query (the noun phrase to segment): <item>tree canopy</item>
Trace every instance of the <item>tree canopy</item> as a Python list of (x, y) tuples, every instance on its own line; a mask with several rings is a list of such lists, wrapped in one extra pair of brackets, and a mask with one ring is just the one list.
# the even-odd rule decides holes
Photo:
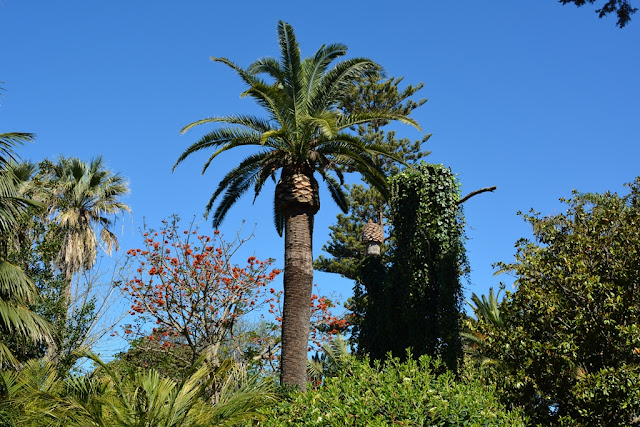
[[(616, 25), (621, 28), (625, 27), (630, 21), (632, 16), (638, 9), (631, 6), (630, 0), (607, 0), (600, 8), (596, 10), (600, 19), (610, 14), (615, 13), (617, 16), (617, 21)], [(586, 4), (592, 4), (596, 3), (596, 0), (560, 0), (558, 1), (564, 5), (569, 4), (574, 4), (578, 7), (584, 6)]]
[(499, 323), (480, 315), (475, 328), (484, 341), (475, 349), (497, 363), (492, 375), (502, 388), (504, 398), (515, 406), (523, 407), (533, 420), (543, 425), (562, 423), (569, 425), (626, 425), (639, 422), (640, 408), (640, 228), (640, 177), (629, 186), (630, 193), (623, 196), (613, 193), (596, 194), (575, 192), (571, 199), (560, 199), (568, 206), (565, 213), (544, 217), (534, 212), (523, 217), (533, 227), (534, 240), (523, 239), (518, 242), (515, 263), (501, 265), (501, 270), (515, 275), (517, 288), (499, 308)]

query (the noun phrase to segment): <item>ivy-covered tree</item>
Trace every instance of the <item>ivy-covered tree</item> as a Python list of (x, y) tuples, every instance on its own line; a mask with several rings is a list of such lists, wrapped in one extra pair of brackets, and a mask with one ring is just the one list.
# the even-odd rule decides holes
[(533, 229), (534, 240), (523, 239), (518, 242), (515, 263), (501, 265), (501, 270), (515, 274), (517, 289), (500, 305), (500, 323), (484, 321), (476, 323), (476, 332), (485, 339), (476, 350), (497, 361), (493, 375), (501, 379), (498, 384), (505, 400), (514, 406), (522, 407), (539, 425), (603, 425), (610, 426), (635, 425), (640, 423), (640, 228), (640, 177), (629, 185), (630, 193), (623, 196), (608, 192), (604, 194), (582, 194), (575, 192), (571, 199), (560, 199), (568, 206), (565, 213), (544, 217), (534, 213), (523, 216)]
[(390, 206), (392, 229), (391, 233), (395, 240), (390, 256), (390, 266), (385, 274), (385, 266), (372, 257), (362, 267), (363, 281), (368, 295), (368, 299), (359, 346), (374, 358), (380, 358), (390, 351), (396, 356), (403, 356), (410, 346), (416, 356), (426, 354), (440, 356), (450, 370), (457, 371), (462, 353), (459, 322), (462, 299), (461, 277), (469, 270), (464, 245), (464, 223), (460, 206), (459, 185), (451, 171), (445, 166), (422, 163), (415, 167), (409, 168), (390, 180), (392, 195)]
[[(382, 235), (385, 220), (388, 216), (388, 206), (385, 198), (375, 188), (365, 184), (345, 185), (347, 190), (346, 199), (350, 209), (348, 214), (338, 214), (334, 225), (330, 226), (330, 239), (321, 249), (331, 257), (320, 255), (314, 262), (314, 268), (320, 271), (339, 274), (344, 277), (354, 280), (354, 296), (347, 302), (350, 312), (347, 316), (351, 329), (352, 341), (358, 341), (367, 297), (360, 278), (359, 265), (366, 257), (366, 244), (363, 240), (363, 228), (368, 223), (377, 224)], [(403, 78), (385, 78), (380, 72), (367, 76), (360, 77), (341, 103), (341, 109), (345, 112), (365, 113), (370, 110), (384, 110), (408, 115), (415, 109), (423, 105), (428, 100), (424, 99), (413, 100), (414, 95), (423, 88), (424, 84), (401, 86)], [(394, 131), (386, 132), (384, 128), (389, 121), (377, 120), (367, 124), (357, 126), (357, 134), (366, 144), (379, 145), (407, 164), (412, 164), (427, 156), (430, 152), (422, 150), (422, 144), (426, 142), (431, 135), (426, 133), (422, 139), (413, 141), (407, 138), (397, 138)], [(373, 160), (381, 169), (387, 177), (397, 174), (404, 166), (398, 161), (382, 156), (374, 156)], [(385, 253), (389, 243), (382, 241), (381, 254)]]

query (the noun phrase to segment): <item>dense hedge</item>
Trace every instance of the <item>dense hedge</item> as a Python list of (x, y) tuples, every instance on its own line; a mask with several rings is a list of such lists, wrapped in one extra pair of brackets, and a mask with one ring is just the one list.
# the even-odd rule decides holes
[(470, 373), (463, 373), (457, 381), (451, 372), (445, 371), (442, 363), (423, 355), (419, 360), (408, 360), (402, 363), (397, 359), (391, 359), (382, 364), (377, 362), (371, 367), (368, 360), (360, 361), (349, 358), (335, 377), (329, 378), (317, 389), (304, 393), (294, 393), (276, 405), (264, 411), (265, 419), (259, 426), (386, 426), (390, 425), (413, 426), (515, 426), (526, 425), (519, 412), (509, 412), (499, 403), (492, 390), (484, 385)]

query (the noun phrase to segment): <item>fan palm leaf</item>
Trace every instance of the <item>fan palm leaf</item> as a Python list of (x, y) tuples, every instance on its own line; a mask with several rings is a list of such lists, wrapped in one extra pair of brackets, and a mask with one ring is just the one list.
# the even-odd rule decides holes
[[(110, 254), (113, 249), (118, 250), (118, 241), (116, 235), (109, 229), (113, 226), (116, 216), (130, 211), (129, 206), (120, 200), (129, 192), (127, 181), (120, 175), (115, 174), (105, 167), (102, 157), (95, 158), (88, 163), (76, 158), (60, 157), (53, 167), (49, 177), (54, 183), (54, 198), (51, 208), (51, 215), (60, 225), (63, 235), (62, 249), (57, 257), (57, 263), (64, 276), (69, 289), (71, 279), (76, 272), (93, 267), (96, 258), (98, 245), (103, 244), (103, 249)], [(93, 227), (98, 227), (98, 235)]]

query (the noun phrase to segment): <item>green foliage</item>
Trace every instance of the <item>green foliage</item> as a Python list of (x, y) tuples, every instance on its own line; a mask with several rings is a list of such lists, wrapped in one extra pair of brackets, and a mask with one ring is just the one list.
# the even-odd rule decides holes
[(349, 425), (366, 426), (386, 426), (393, 425), (416, 426), (525, 426), (523, 416), (517, 411), (508, 412), (494, 395), (493, 388), (485, 385), (471, 372), (466, 372), (457, 380), (451, 371), (445, 371), (441, 362), (425, 355), (416, 360), (410, 359), (402, 363), (397, 358), (389, 359), (383, 363), (376, 361), (372, 367), (367, 359), (360, 361), (352, 357), (346, 357), (334, 377), (327, 378), (319, 389), (305, 393), (290, 393), (288, 398), (273, 407), (263, 410), (266, 417), (258, 426), (334, 426), (341, 427)]
[(496, 296), (493, 288), (490, 288), (488, 297), (483, 294), (480, 298), (473, 292), (470, 305), (475, 315), (475, 319), (465, 316), (463, 320), (464, 329), (461, 335), (463, 342), (463, 349), (466, 354), (470, 356), (471, 360), (477, 362), (482, 366), (497, 364), (497, 357), (488, 344), (486, 335), (478, 331), (488, 328), (493, 329), (499, 329), (503, 327), (504, 323), (500, 311), (501, 302), (498, 301), (500, 290)]
[[(632, 16), (638, 9), (631, 6), (631, 0), (606, 0), (602, 7), (596, 10), (600, 19), (614, 12), (617, 16), (617, 21), (616, 25), (620, 28), (622, 28), (630, 22)], [(588, 4), (594, 4), (597, 0), (557, 0), (564, 5), (569, 3), (574, 4), (578, 7)]]
[[(129, 341), (129, 347), (126, 351), (116, 354), (113, 361), (109, 362), (110, 368), (117, 372), (123, 372), (134, 371), (139, 368), (148, 369), (153, 369), (164, 377), (173, 379), (175, 381), (180, 381), (189, 369), (192, 361), (191, 352), (186, 346), (183, 339), (179, 337), (171, 337), (169, 338), (162, 336), (164, 329), (157, 329), (151, 336), (155, 339), (151, 339), (147, 336), (139, 337)], [(170, 342), (175, 345), (166, 346), (164, 342)]]
[(478, 348), (499, 362), (493, 375), (502, 380), (498, 383), (506, 402), (525, 408), (534, 421), (542, 425), (560, 424), (571, 425), (629, 425), (640, 413), (640, 178), (629, 185), (630, 193), (623, 196), (614, 193), (596, 194), (582, 194), (575, 192), (571, 199), (560, 199), (568, 206), (565, 213), (544, 217), (534, 213), (523, 216), (533, 227), (534, 241), (523, 239), (518, 242), (515, 263), (501, 265), (501, 269), (516, 275), (517, 291), (510, 295), (500, 308), (501, 326), (491, 322), (477, 322), (476, 331), (484, 337), (484, 346)]
[[(322, 255), (314, 261), (314, 268), (321, 271), (335, 273), (354, 280), (358, 278), (358, 265), (365, 257), (365, 246), (362, 241), (362, 228), (370, 219), (378, 223), (388, 216), (386, 199), (373, 187), (357, 184), (345, 186), (347, 190), (346, 200), (349, 207), (349, 214), (337, 214), (336, 224), (330, 227), (330, 239), (321, 249), (330, 255), (330, 259)], [(408, 115), (414, 110), (425, 103), (426, 99), (415, 101), (410, 98), (423, 88), (422, 82), (416, 86), (410, 85), (401, 90), (399, 86), (403, 78), (384, 78), (380, 72), (369, 75), (361, 76), (356, 80), (356, 84), (347, 91), (340, 107), (345, 113), (360, 113), (372, 111), (386, 111)], [(387, 177), (397, 174), (403, 167), (402, 163), (413, 164), (426, 156), (430, 153), (421, 149), (422, 144), (428, 140), (431, 135), (426, 135), (420, 140), (412, 141), (406, 138), (397, 139), (394, 131), (387, 132), (382, 128), (389, 123), (385, 120), (376, 120), (356, 127), (358, 135), (367, 145), (381, 146), (394, 157), (374, 156), (371, 160), (379, 166)]]
[[(0, 420), (7, 426), (85, 426), (134, 427), (179, 426), (194, 427), (234, 425), (240, 422), (261, 418), (256, 409), (273, 401), (270, 385), (248, 377), (233, 364), (225, 364), (214, 368), (200, 361), (194, 365), (184, 379), (178, 382), (161, 376), (157, 371), (139, 369), (118, 373), (95, 356), (90, 357), (99, 367), (88, 375), (60, 377), (54, 365), (37, 360), (29, 361), (20, 372), (7, 371), (0, 373)], [(214, 381), (220, 385), (216, 401), (211, 403), (208, 398), (209, 388)]]
[[(254, 100), (263, 107), (268, 118), (240, 115), (206, 118), (184, 126), (182, 133), (202, 124), (218, 123), (229, 126), (215, 129), (187, 148), (178, 159), (173, 169), (190, 155), (201, 150), (214, 150), (203, 168), (203, 174), (219, 154), (240, 146), (253, 146), (262, 150), (245, 159), (224, 177), (206, 207), (207, 214), (220, 195), (222, 199), (214, 213), (213, 226), (218, 227), (231, 206), (252, 187), (256, 198), (266, 182), (282, 169), (282, 178), (296, 173), (311, 176), (316, 172), (322, 176), (334, 200), (343, 211), (347, 209), (341, 184), (343, 180), (342, 168), (358, 172), (372, 185), (384, 192), (386, 187), (382, 173), (372, 160), (375, 155), (388, 155), (385, 149), (375, 144), (367, 144), (347, 131), (357, 125), (381, 121), (399, 121), (420, 128), (415, 121), (402, 112), (385, 109), (343, 113), (335, 107), (348, 95), (352, 82), (360, 76), (378, 72), (380, 66), (366, 58), (354, 58), (335, 63), (337, 59), (347, 54), (347, 47), (342, 44), (323, 45), (312, 57), (303, 58), (292, 27), (281, 20), (278, 24), (278, 36), (281, 52), (281, 59), (267, 57), (259, 59), (244, 69), (226, 58), (211, 58), (232, 68), (249, 88), (242, 94)], [(276, 209), (274, 214), (279, 234), (283, 231), (282, 219)]]
[(364, 281), (368, 294), (367, 319), (363, 327), (364, 339), (360, 343), (364, 352), (368, 352), (376, 359), (390, 351), (395, 355), (403, 355), (406, 348), (411, 347), (416, 354), (440, 355), (450, 370), (456, 371), (461, 357), (461, 350), (459, 320), (462, 298), (461, 277), (468, 268), (463, 242), (464, 238), (462, 211), (458, 204), (459, 196), (458, 183), (449, 169), (442, 166), (423, 163), (413, 168), (409, 168), (390, 180), (392, 193), (391, 212), (392, 234), (396, 241), (390, 256), (391, 264), (381, 285), (381, 277), (385, 276), (383, 265), (370, 261), (363, 266), (363, 274), (371, 278), (372, 282)]
[(0, 369), (6, 363), (16, 364), (17, 360), (11, 349), (11, 343), (6, 341), (6, 337), (12, 337), (16, 340), (28, 342), (36, 345), (50, 340), (50, 326), (46, 320), (31, 311), (28, 305), (35, 302), (39, 296), (33, 282), (29, 278), (19, 267), (8, 261), (11, 241), (16, 237), (20, 219), (27, 210), (39, 205), (33, 201), (22, 196), (19, 187), (20, 182), (12, 166), (17, 157), (14, 150), (17, 145), (33, 140), (33, 135), (25, 133), (1, 133), (0, 138), (0, 294)]
[[(74, 364), (78, 357), (74, 352), (86, 344), (89, 333), (98, 315), (95, 297), (75, 298), (67, 303), (65, 295), (72, 293), (65, 278), (56, 265), (64, 241), (65, 229), (49, 215), (56, 205), (53, 195), (58, 192), (60, 183), (52, 178), (50, 169), (54, 166), (46, 160), (38, 164), (27, 163), (13, 164), (12, 169), (18, 180), (18, 189), (21, 194), (39, 201), (41, 205), (28, 207), (17, 220), (17, 232), (5, 237), (8, 244), (7, 260), (22, 269), (33, 282), (39, 296), (28, 305), (31, 310), (50, 322), (52, 326), (52, 340), (48, 348), (42, 343), (34, 343), (15, 335), (8, 339), (8, 345), (16, 355), (18, 361), (23, 362), (33, 358), (42, 358), (48, 350), (48, 356), (57, 359), (57, 368), (63, 372), (69, 370)], [(94, 284), (79, 280), (78, 286), (82, 288), (82, 293), (87, 294)]]

